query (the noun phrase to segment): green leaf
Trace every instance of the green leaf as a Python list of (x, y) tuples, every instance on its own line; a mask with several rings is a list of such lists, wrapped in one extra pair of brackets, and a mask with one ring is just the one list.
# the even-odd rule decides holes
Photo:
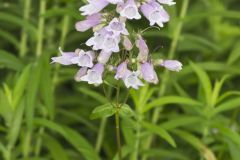
[(144, 127), (149, 130), (149, 131), (158, 135), (165, 140), (171, 145), (174, 147), (176, 147), (176, 144), (174, 140), (168, 132), (164, 129), (159, 126), (146, 122), (142, 122), (143, 127)]
[(134, 112), (129, 105), (125, 104), (122, 104), (119, 112), (121, 116), (126, 117), (130, 117), (134, 116)]
[(26, 90), (26, 86), (28, 85), (31, 68), (31, 65), (27, 65), (29, 66), (26, 66), (21, 75), (16, 83), (16, 86), (14, 87), (13, 94), (13, 107), (15, 108), (18, 104), (22, 97), (25, 90)]
[(234, 98), (223, 103), (217, 106), (214, 111), (213, 115), (215, 115), (221, 112), (227, 111), (238, 107), (240, 106), (240, 97), (236, 97), (238, 98)]
[(167, 130), (175, 129), (175, 128), (183, 126), (190, 125), (198, 123), (200, 123), (204, 120), (202, 118), (194, 116), (189, 116), (181, 115), (183, 116), (179, 116), (172, 118), (171, 118), (165, 122), (160, 125), (163, 128)]
[(35, 118), (34, 121), (35, 124), (43, 126), (48, 128), (49, 129), (59, 133), (60, 134), (76, 149), (84, 156), (86, 160), (100, 160), (100, 159), (95, 151), (89, 142), (81, 135), (77, 132), (70, 128), (63, 126), (60, 125), (48, 120), (39, 118)]
[(45, 145), (45, 146), (49, 151), (51, 155), (52, 159), (56, 160), (60, 160), (58, 159), (61, 158), (61, 160), (69, 160), (67, 153), (67, 152), (58, 141), (54, 138), (50, 136), (45, 134), (43, 137), (43, 141), (44, 141), (43, 145)]
[(3, 66), (8, 68), (13, 69), (17, 71), (23, 70), (22, 69), (24, 66), (22, 62), (13, 55), (13, 54), (3, 50), (0, 50), (0, 67)]
[(234, 143), (238, 145), (239, 148), (240, 146), (240, 134), (239, 136), (238, 132), (234, 131), (227, 127), (220, 125), (214, 125), (214, 127), (216, 127), (223, 136), (228, 138), (229, 139)]
[(227, 64), (231, 64), (230, 65), (237, 61), (240, 57), (240, 41), (238, 41), (235, 45), (235, 46), (230, 54), (230, 55), (227, 61)]
[(103, 118), (104, 117), (109, 117), (115, 114), (116, 110), (113, 106), (112, 104), (108, 103), (103, 105), (102, 105), (95, 108), (92, 112), (90, 116), (91, 119)]
[(185, 97), (173, 96), (166, 96), (164, 97), (159, 98), (155, 100), (154, 100), (148, 104), (146, 106), (143, 110), (143, 112), (146, 112), (151, 109), (155, 107), (164, 105), (169, 104), (181, 104), (193, 106), (199, 106), (203, 105), (201, 103), (190, 98)]
[(205, 98), (207, 103), (209, 104), (211, 100), (212, 88), (211, 82), (207, 74), (202, 68), (195, 64), (191, 62), (190, 63), (190, 64), (194, 70), (197, 75), (202, 86), (205, 93)]
[(36, 65), (32, 66), (30, 79), (27, 87), (26, 98), (26, 108), (27, 106), (26, 113), (26, 120), (28, 129), (31, 130), (33, 128), (33, 124), (34, 112), (35, 112), (37, 96), (39, 87), (41, 74), (42, 68), (41, 60), (40, 59)]

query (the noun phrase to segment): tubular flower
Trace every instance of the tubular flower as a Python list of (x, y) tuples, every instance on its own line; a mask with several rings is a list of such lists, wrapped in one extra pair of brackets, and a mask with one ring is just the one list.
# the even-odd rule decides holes
[(106, 31), (107, 30), (114, 33), (114, 34), (118, 35), (122, 34), (125, 35), (129, 35), (129, 34), (125, 26), (125, 23), (121, 22), (120, 21), (119, 19), (115, 18), (109, 23), (110, 24), (106, 27)]
[(79, 11), (83, 12), (82, 13), (82, 15), (91, 15), (99, 12), (109, 4), (109, 2), (105, 0), (88, 0), (89, 4), (85, 5), (81, 7), (80, 7)]
[(146, 62), (148, 58), (149, 50), (147, 45), (145, 41), (140, 34), (139, 36), (138, 34), (138, 37), (136, 41), (136, 45), (139, 50), (138, 57), (137, 57), (140, 62)]
[(125, 61), (121, 63), (117, 68), (116, 72), (115, 79), (118, 79), (116, 80), (124, 78), (125, 75), (128, 69), (127, 68), (127, 62)]
[(100, 63), (96, 63), (98, 64), (95, 64), (93, 68), (88, 70), (87, 73), (87, 74), (80, 78), (81, 81), (85, 81), (89, 83), (89, 84), (93, 84), (98, 85), (102, 83), (103, 82), (102, 80), (102, 76), (104, 69), (104, 65)]
[(61, 54), (62, 55), (57, 57), (53, 57), (51, 58), (52, 62), (50, 63), (59, 63), (63, 65), (71, 65), (73, 64), (71, 60), (79, 55), (75, 52), (63, 52), (60, 47), (59, 50)]
[(172, 1), (174, 0), (157, 0), (160, 2), (158, 3), (165, 4), (170, 5), (168, 6), (174, 5), (177, 3)]
[(168, 22), (169, 20), (169, 16), (168, 14), (160, 4), (153, 0), (149, 2), (144, 4), (141, 6), (141, 10), (145, 17), (150, 21), (150, 25), (152, 26), (156, 23), (161, 27), (163, 27), (163, 23)]
[(72, 64), (77, 64), (79, 66), (83, 67), (87, 67), (91, 68), (93, 65), (93, 60), (95, 56), (95, 53), (92, 51), (85, 52), (82, 50), (81, 50), (78, 55), (78, 56), (71, 59)]
[(178, 71), (182, 70), (182, 63), (176, 60), (166, 60), (164, 61), (159, 65), (166, 68), (171, 71), (173, 71), (180, 72)]
[(152, 83), (157, 84), (159, 81), (156, 73), (154, 69), (154, 67), (151, 63), (147, 62), (146, 62), (142, 64), (141, 65), (141, 75), (144, 80), (150, 83)]
[(137, 5), (135, 1), (133, 0), (127, 0), (126, 3), (120, 3), (118, 7), (118, 10), (120, 14), (122, 17), (126, 17), (128, 19), (140, 19), (141, 17), (141, 15), (139, 14)]
[(96, 26), (101, 23), (101, 15), (100, 13), (96, 13), (96, 14), (91, 15), (86, 18), (86, 20), (81, 21), (77, 22), (75, 26), (76, 30), (80, 32), (84, 32), (93, 27)]
[(127, 88), (133, 87), (131, 88), (138, 89), (139, 87), (140, 86), (144, 86), (144, 85), (140, 79), (138, 78), (138, 74), (137, 72), (133, 72), (129, 70), (127, 70), (123, 78), (124, 83)]
[(124, 48), (128, 51), (132, 50), (133, 46), (130, 40), (127, 36), (124, 36), (123, 40), (123, 44)]
[(99, 63), (104, 64), (106, 64), (110, 58), (112, 54), (112, 52), (106, 52), (103, 50), (102, 50), (99, 55), (97, 59)]
[(75, 80), (79, 82), (80, 82), (82, 77), (87, 74), (88, 67), (87, 69), (87, 67), (83, 67), (79, 69), (75, 76)]

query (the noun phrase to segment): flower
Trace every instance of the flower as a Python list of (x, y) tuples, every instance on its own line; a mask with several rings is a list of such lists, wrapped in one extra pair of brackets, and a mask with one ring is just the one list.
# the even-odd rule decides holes
[(118, 35), (114, 35), (113, 32), (110, 32), (105, 29), (107, 28), (104, 28), (99, 31), (94, 33), (94, 36), (87, 41), (86, 44), (86, 45), (91, 46), (93, 46), (93, 50), (97, 50), (101, 49), (105, 51), (106, 52), (119, 52), (119, 47), (118, 45), (120, 41), (120, 36)]
[(115, 4), (119, 3), (123, 3), (123, 0), (106, 0), (110, 3)]
[(81, 50), (78, 55), (78, 56), (71, 59), (72, 64), (77, 64), (79, 66), (83, 67), (87, 67), (91, 68), (93, 65), (93, 60), (95, 57), (95, 53), (93, 51), (89, 51), (85, 52), (82, 50)]
[(163, 23), (168, 22), (169, 20), (169, 16), (168, 14), (161, 5), (154, 0), (153, 0), (149, 2), (144, 4), (141, 6), (141, 10), (145, 17), (150, 21), (150, 25), (152, 26), (156, 23), (161, 27), (163, 27)]
[(133, 46), (130, 40), (127, 36), (122, 37), (124, 38), (123, 41), (123, 45), (126, 50), (130, 51), (133, 47)]
[(140, 86), (144, 86), (144, 85), (140, 79), (138, 78), (138, 74), (137, 72), (133, 72), (129, 70), (126, 70), (125, 76), (123, 78), (124, 83), (127, 88), (133, 87), (131, 88), (138, 89), (139, 87)]
[(102, 80), (102, 76), (104, 69), (104, 65), (100, 63), (96, 63), (98, 64), (95, 64), (93, 68), (88, 70), (87, 73), (87, 74), (80, 78), (81, 81), (85, 81), (89, 83), (87, 84), (93, 84), (98, 85), (102, 83), (103, 82)]
[(109, 2), (105, 0), (86, 0), (90, 3), (86, 5), (85, 5), (81, 7), (80, 7), (79, 11), (83, 12), (82, 15), (92, 15), (99, 12), (109, 4)]
[(159, 65), (166, 68), (171, 71), (173, 71), (180, 72), (178, 71), (182, 70), (182, 63), (176, 60), (165, 60)]
[(120, 21), (118, 18), (114, 18), (109, 24), (106, 28), (106, 30), (107, 30), (114, 33), (114, 34), (118, 35), (122, 34), (125, 35), (129, 35), (129, 34), (125, 26), (125, 23), (121, 22)]
[(78, 82), (80, 82), (82, 77), (85, 75), (86, 75), (87, 71), (88, 68), (86, 67), (81, 67), (78, 71), (75, 76), (75, 80)]
[(174, 5), (177, 3), (172, 1), (174, 0), (158, 0), (161, 4), (165, 4), (170, 5), (168, 6)]
[(88, 16), (87, 16), (86, 20), (80, 21), (76, 23), (75, 27), (77, 31), (84, 32), (93, 27), (96, 26), (101, 23), (101, 14), (99, 13), (95, 13), (95, 14)]
[(143, 39), (141, 35), (136, 36), (138, 37), (136, 41), (136, 45), (139, 50), (138, 56), (137, 58), (139, 62), (146, 62), (148, 58), (149, 50), (147, 45), (144, 39)]
[(57, 57), (53, 57), (51, 58), (52, 62), (50, 63), (59, 63), (63, 65), (72, 65), (72, 61), (71, 60), (79, 55), (75, 52), (63, 52), (60, 47), (59, 50), (61, 54), (62, 55)]
[(141, 15), (139, 14), (137, 5), (134, 0), (128, 0), (124, 3), (120, 3), (117, 8), (117, 10), (120, 14), (122, 17), (126, 17), (128, 19), (141, 19)]
[(159, 81), (156, 73), (152, 64), (148, 62), (144, 62), (146, 63), (141, 64), (141, 75), (143, 79), (150, 83), (152, 83), (157, 84)]
[(127, 62), (125, 61), (123, 62), (119, 65), (118, 66), (116, 72), (116, 74), (114, 78), (118, 80), (123, 78), (125, 75), (128, 69), (127, 68)]
[(97, 59), (99, 63), (104, 64), (106, 64), (110, 58), (112, 54), (112, 52), (106, 52), (103, 50), (102, 50), (99, 55)]

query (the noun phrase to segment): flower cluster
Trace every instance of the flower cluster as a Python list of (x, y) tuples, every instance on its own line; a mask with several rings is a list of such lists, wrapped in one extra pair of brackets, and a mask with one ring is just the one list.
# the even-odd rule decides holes
[[(139, 87), (144, 85), (141, 79), (154, 84), (158, 83), (158, 78), (153, 66), (157, 66), (164, 67), (172, 71), (179, 71), (182, 69), (182, 65), (179, 61), (173, 60), (153, 60), (149, 58), (149, 48), (140, 33), (131, 35), (126, 26), (127, 21), (135, 19), (136, 20), (141, 19), (143, 15), (149, 21), (150, 26), (157, 25), (162, 28), (166, 22), (170, 19), (169, 15), (163, 7), (163, 5), (174, 5), (173, 0), (88, 0), (88, 4), (80, 7), (81, 14), (87, 17), (85, 20), (77, 22), (75, 26), (76, 30), (80, 32), (84, 32), (92, 28), (94, 32), (93, 36), (86, 41), (86, 45), (92, 50), (86, 51), (77, 48), (74, 52), (63, 52), (60, 48), (61, 56), (52, 58), (53, 63), (59, 63), (63, 65), (78, 65), (80, 68), (75, 77), (75, 81), (85, 81), (91, 84), (98, 85), (103, 83), (103, 73), (109, 70), (115, 73), (115, 80), (122, 80), (127, 88), (131, 88), (138, 89)], [(108, 12), (104, 12), (108, 5), (115, 6), (116, 10)], [(138, 53), (136, 57), (133, 56), (133, 50), (134, 46), (138, 49)], [(135, 37), (135, 43), (132, 43), (130, 36)]]

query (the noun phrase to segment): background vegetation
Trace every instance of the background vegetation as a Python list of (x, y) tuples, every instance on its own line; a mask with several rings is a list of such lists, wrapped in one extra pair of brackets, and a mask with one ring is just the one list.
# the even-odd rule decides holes
[[(184, 63), (184, 69), (179, 73), (172, 73), (159, 69), (158, 73), (161, 78), (159, 85), (153, 86), (146, 85), (138, 91), (130, 90), (129, 92), (122, 86), (120, 96), (122, 102), (129, 95), (127, 102), (132, 110), (127, 109), (121, 118), (122, 155), (127, 160), (160, 160), (240, 160), (240, 154), (240, 90), (240, 9), (239, 0), (176, 0), (178, 4), (174, 7), (167, 7), (172, 19), (168, 25), (160, 31), (153, 29), (146, 31), (144, 36), (149, 43), (152, 56), (161, 58), (178, 59)], [(117, 148), (115, 138), (114, 117), (107, 117), (110, 113), (95, 111), (93, 118), (100, 118), (93, 121), (89, 118), (95, 107), (108, 103), (108, 98), (114, 100), (116, 92), (110, 85), (112, 80), (107, 81), (105, 85), (106, 97), (102, 86), (95, 87), (82, 83), (75, 82), (73, 76), (78, 69), (70, 67), (61, 67), (57, 65), (50, 65), (50, 57), (57, 55), (59, 46), (68, 51), (83, 47), (85, 42), (92, 32), (82, 33), (76, 32), (74, 28), (75, 22), (84, 18), (79, 14), (78, 9), (85, 2), (80, 0), (0, 0), (0, 139), (0, 159), (9, 160), (27, 159), (32, 160), (97, 160), (102, 159), (107, 160), (116, 159)], [(131, 24), (140, 29), (147, 28), (146, 20)]]

